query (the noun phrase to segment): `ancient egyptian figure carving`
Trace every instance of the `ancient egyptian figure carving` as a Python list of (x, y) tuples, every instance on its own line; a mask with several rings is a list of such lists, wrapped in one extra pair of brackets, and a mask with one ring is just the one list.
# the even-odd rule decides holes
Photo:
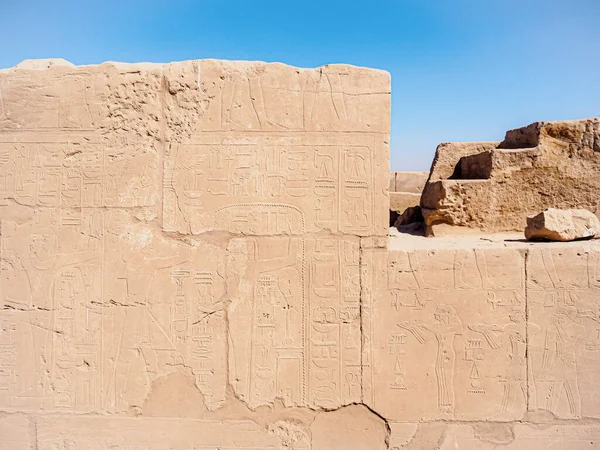
[(541, 366), (535, 377), (537, 382), (548, 382), (550, 386), (550, 393), (545, 404), (545, 408), (557, 414), (560, 398), (564, 395), (568, 404), (570, 418), (581, 418), (581, 398), (578, 384), (577, 361), (576, 349), (578, 342), (584, 338), (585, 332), (585, 327), (576, 321), (577, 311), (575, 307), (561, 306), (556, 311), (551, 318), (549, 323), (544, 328), (545, 338)]
[[(511, 312), (510, 317), (510, 323), (499, 325), (478, 324), (468, 325), (469, 329), (483, 335), (490, 347), (495, 350), (500, 350), (508, 343), (509, 364), (507, 370), (506, 377), (502, 377), (504, 388), (502, 401), (499, 407), (498, 417), (511, 416), (525, 409), (521, 405), (526, 405), (528, 395), (527, 378), (522, 377), (530, 367), (526, 369), (526, 333), (530, 336), (539, 332), (541, 327), (529, 322), (526, 332), (524, 325), (526, 321), (524, 311), (518, 309)], [(534, 399), (535, 390), (531, 388), (530, 399)]]
[(453, 415), (455, 403), (453, 381), (456, 356), (453, 344), (455, 336), (463, 333), (462, 324), (455, 310), (452, 306), (440, 304), (434, 312), (435, 323), (430, 326), (419, 320), (411, 322), (401, 322), (396, 325), (411, 332), (417, 341), (422, 344), (435, 337), (438, 346), (435, 366), (438, 388), (438, 404), (439, 412), (445, 415)]
[[(236, 362), (238, 375), (235, 387), (249, 400), (251, 405), (258, 405), (272, 402), (277, 393), (287, 397), (287, 401), (299, 403), (303, 395), (299, 386), (291, 392), (276, 392), (278, 380), (277, 367), (286, 351), (299, 347), (297, 328), (300, 320), (298, 295), (302, 286), (302, 277), (297, 268), (304, 244), (300, 238), (283, 239), (283, 244), (277, 246), (277, 250), (285, 248), (283, 253), (275, 251), (275, 255), (262, 255), (268, 242), (257, 239), (238, 239), (230, 241), (226, 274), (230, 299), (241, 302), (250, 315), (250, 328), (248, 335), (249, 355), (239, 354), (240, 362)], [(245, 358), (249, 358), (249, 366), (246, 370)]]

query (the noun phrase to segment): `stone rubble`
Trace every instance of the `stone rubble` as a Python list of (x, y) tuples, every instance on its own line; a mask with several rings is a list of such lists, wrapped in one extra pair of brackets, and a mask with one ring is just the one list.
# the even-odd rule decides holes
[(526, 239), (530, 240), (541, 239), (553, 241), (571, 241), (579, 239), (584, 239), (600, 237), (600, 221), (596, 215), (591, 212), (584, 209), (568, 210), (562, 210), (550, 208), (534, 216), (527, 218), (527, 226), (524, 232)]
[(538, 122), (522, 128), (508, 131), (502, 143), (464, 143), (442, 144), (437, 149), (429, 179), (424, 189), (420, 204), (429, 234), (435, 234), (435, 228), (441, 224), (479, 229), (484, 232), (521, 231), (527, 217), (549, 208), (568, 209), (586, 209), (597, 214), (600, 210), (600, 131), (600, 118), (552, 122)]

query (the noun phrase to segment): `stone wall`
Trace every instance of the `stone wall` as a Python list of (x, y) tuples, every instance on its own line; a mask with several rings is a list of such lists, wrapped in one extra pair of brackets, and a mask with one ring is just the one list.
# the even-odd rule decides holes
[(413, 208), (419, 206), (422, 192), (428, 178), (429, 172), (390, 172), (390, 185), (389, 189), (390, 201), (390, 226), (394, 226), (397, 219), (400, 216), (409, 208)]
[(557, 441), (576, 449), (600, 445), (600, 401), (594, 385), (600, 374), (599, 329), (600, 249), (595, 243), (535, 246), (519, 242), (451, 241), (404, 237), (388, 238), (390, 78), (386, 72), (341, 65), (309, 70), (274, 64), (206, 60), (167, 64), (108, 64), (76, 67), (62, 60), (28, 61), (0, 73), (0, 449), (271, 449), (320, 450), (427, 448), (547, 447)]

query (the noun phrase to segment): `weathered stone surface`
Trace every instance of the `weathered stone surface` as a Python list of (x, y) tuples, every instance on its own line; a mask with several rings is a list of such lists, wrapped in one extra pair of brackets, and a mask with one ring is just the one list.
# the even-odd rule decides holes
[(35, 431), (35, 422), (23, 415), (0, 413), (0, 449), (5, 450), (29, 450), (34, 448), (35, 436), (31, 431)]
[(423, 220), (419, 207), (422, 190), (429, 174), (426, 172), (392, 172), (390, 178), (390, 226), (398, 226), (415, 222), (422, 222)]
[(392, 441), (399, 444), (391, 446), (390, 450), (425, 450), (429, 449), (452, 450), (456, 449), (467, 450), (490, 450), (499, 448), (512, 450), (527, 449), (537, 450), (552, 449), (586, 450), (596, 448), (600, 445), (600, 427), (595, 424), (567, 424), (563, 423), (554, 425), (517, 424), (513, 425), (488, 423), (466, 424), (449, 424), (439, 423), (435, 424), (420, 424), (418, 430), (407, 438), (401, 434), (392, 435)]
[(562, 210), (550, 208), (534, 216), (527, 218), (527, 226), (525, 229), (525, 237), (528, 239), (542, 239), (554, 241), (569, 241), (600, 236), (600, 221), (596, 215), (587, 210)]
[(390, 186), (389, 188), (390, 192), (403, 192), (421, 194), (429, 175), (429, 172), (390, 172)]
[(413, 193), (399, 192), (390, 192), (390, 210), (395, 212), (401, 214), (408, 208), (418, 206), (420, 201), (420, 194)]
[(331, 409), (361, 401), (360, 268), (360, 251), (358, 239), (326, 239), (276, 238), (248, 238), (232, 239), (229, 244), (226, 274), (230, 304), (228, 314), (231, 337), (230, 356), (230, 382), (237, 396), (253, 408), (280, 400), (287, 406), (302, 406)]
[(548, 208), (573, 209), (587, 209), (596, 213), (600, 206), (600, 181), (597, 176), (600, 170), (600, 118), (558, 122), (539, 122), (520, 129), (508, 131), (504, 141), (499, 144), (443, 144), (438, 148), (429, 180), (424, 190), (421, 202), (426, 225), (432, 226), (438, 223), (447, 223), (458, 226), (473, 227), (488, 231), (521, 230), (526, 217)]
[(419, 226), (419, 227), (423, 228), (423, 217), (419, 206), (407, 207), (401, 214), (399, 214), (394, 223), (393, 226), (398, 227), (414, 224)]
[(430, 170), (428, 182), (450, 179), (456, 170), (456, 166), (462, 157), (473, 155), (485, 152), (495, 148), (500, 144), (497, 142), (460, 142), (458, 143), (442, 143), (437, 147), (433, 162)]
[[(598, 444), (600, 357), (598, 293), (600, 289), (600, 241), (532, 244), (512, 235), (482, 235), (429, 239), (387, 229), (389, 214), (388, 175), (389, 75), (380, 71), (339, 65), (310, 70), (276, 64), (210, 61), (163, 64), (106, 64), (78, 68), (63, 60), (39, 60), (0, 71), (0, 449), (203, 449), (342, 450), (528, 447), (588, 448)], [(595, 169), (596, 140), (587, 123), (556, 128), (547, 124), (508, 134), (503, 146), (535, 147), (541, 161), (562, 161), (566, 150), (579, 169), (569, 174), (592, 186), (582, 161)], [(523, 154), (485, 144), (440, 145), (429, 186), (444, 188), (447, 177), (489, 192), (484, 176), (496, 182), (501, 157), (521, 161)], [(452, 191), (464, 205), (465, 217), (487, 218), (485, 198)], [(418, 197), (420, 175), (395, 176), (393, 187)]]
[(208, 60), (200, 62), (198, 68), (199, 96), (206, 108), (191, 136), (180, 143), (169, 145), (164, 162), (164, 230), (196, 235), (205, 231), (224, 230), (234, 233), (256, 235), (300, 234), (323, 231), (364, 236), (373, 234), (386, 235), (388, 227), (388, 210), (383, 206), (387, 199), (387, 178), (389, 171), (389, 150), (390, 78), (385, 72), (335, 64), (311, 71), (278, 64), (234, 63)]
[(205, 243), (188, 244), (164, 238), (158, 229), (131, 220), (125, 211), (96, 209), (84, 212), (78, 226), (61, 226), (50, 210), (38, 211), (34, 219), (19, 225), (2, 220), (2, 263), (1, 277), (3, 301), (2, 328), (5, 332), (7, 364), (15, 371), (0, 394), (3, 407), (17, 410), (48, 410), (82, 412), (120, 412), (139, 407), (147, 396), (152, 382), (175, 371), (190, 371), (208, 407), (217, 407), (224, 402), (226, 379), (226, 333), (224, 313), (225, 281), (218, 273), (225, 264), (225, 248)]
[(555, 417), (573, 419), (584, 417), (600, 417), (600, 395), (596, 386), (596, 381), (600, 375), (600, 306), (597, 299), (600, 289), (600, 253), (597, 246), (581, 247), (531, 249), (528, 258), (528, 315), (531, 325), (528, 343), (532, 375), (529, 379), (529, 410), (549, 410)]
[(311, 424), (310, 429), (312, 440), (312, 450), (344, 450), (349, 449), (382, 450), (387, 449), (388, 431), (384, 421), (373, 414), (364, 406), (348, 406), (329, 414), (319, 414)]
[[(362, 327), (370, 332), (362, 363), (369, 363), (363, 372), (363, 383), (373, 387), (364, 400), (370, 407), (390, 420), (412, 421), (444, 419), (472, 420), (477, 419), (514, 420), (522, 417), (526, 409), (525, 315), (524, 255), (517, 250), (499, 249), (489, 250), (389, 251), (383, 250), (366, 251), (363, 257), (370, 296), (364, 300), (370, 310), (370, 325)], [(422, 397), (421, 392), (432, 392)]]
[[(139, 419), (129, 418), (82, 417), (78, 418), (57, 416), (53, 417), (42, 416), (37, 419), (37, 448), (41, 450), (66, 449), (78, 449), (103, 450), (108, 448), (127, 449), (157, 449), (171, 448), (175, 450), (183, 450), (196, 447), (204, 449), (219, 448), (245, 448), (255, 450), (284, 448), (276, 435), (248, 420), (181, 420), (150, 418)], [(296, 446), (291, 448), (306, 449), (307, 447)]]

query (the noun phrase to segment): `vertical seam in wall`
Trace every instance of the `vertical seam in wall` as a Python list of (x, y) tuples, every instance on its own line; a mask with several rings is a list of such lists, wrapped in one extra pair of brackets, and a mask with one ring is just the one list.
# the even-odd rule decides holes
[(529, 410), (530, 396), (530, 381), (529, 377), (530, 371), (529, 348), (529, 318), (528, 295), (528, 271), (529, 255), (529, 251), (528, 249), (525, 250), (524, 269), (524, 282), (525, 304), (525, 359), (526, 381), (526, 409), (525, 414), (528, 414)]
[(364, 404), (365, 403), (364, 388), (364, 369), (363, 365), (364, 359), (364, 351), (363, 316), (363, 303), (364, 299), (363, 295), (363, 238), (359, 238), (359, 262), (358, 260), (359, 272), (359, 332), (360, 354), (360, 402)]
[(308, 284), (310, 281), (310, 273), (307, 273), (306, 254), (306, 245), (307, 245), (305, 236), (301, 236), (300, 240), (302, 247), (302, 265), (301, 269), (302, 277), (302, 290), (301, 313), (301, 336), (303, 352), (302, 359), (302, 377), (301, 400), (302, 406), (307, 406), (310, 400), (308, 390), (309, 386), (308, 369), (310, 366), (310, 343), (307, 338), (307, 334), (310, 327), (307, 323), (310, 313), (307, 309)]
[(37, 421), (36, 417), (32, 415), (32, 416), (29, 417), (30, 423), (30, 431), (31, 435), (30, 436), (32, 448), (32, 450), (37, 450), (38, 448), (38, 438), (37, 425)]

